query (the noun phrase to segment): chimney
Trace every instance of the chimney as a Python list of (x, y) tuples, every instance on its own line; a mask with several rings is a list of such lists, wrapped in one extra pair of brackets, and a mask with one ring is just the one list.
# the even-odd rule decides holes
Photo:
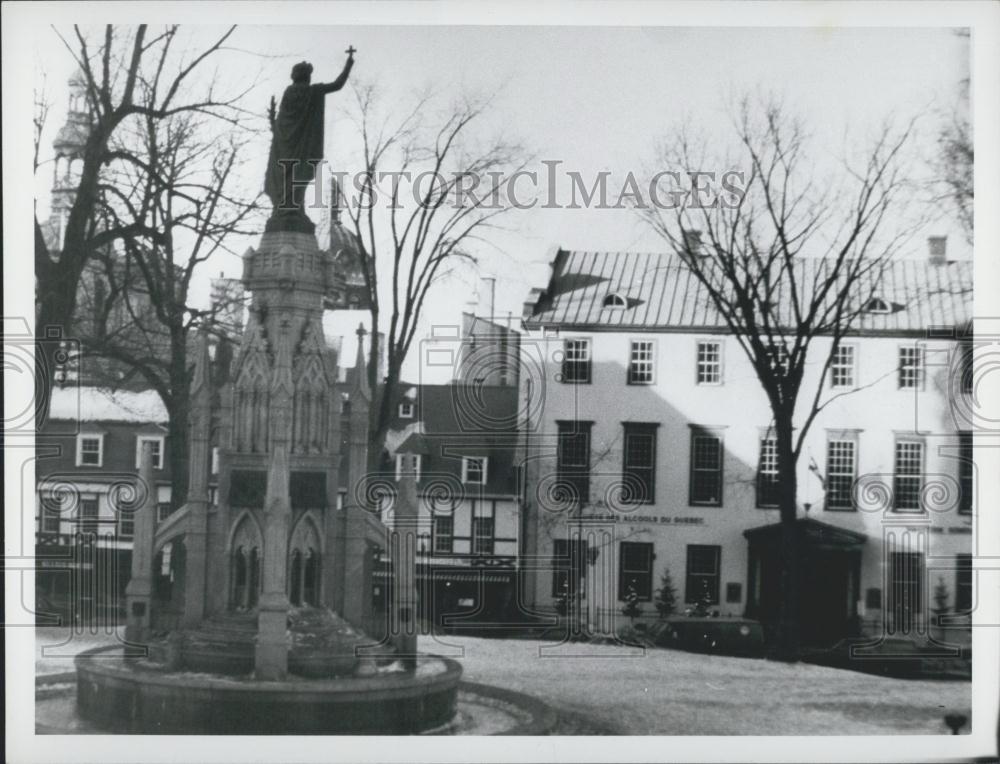
[(702, 232), (699, 230), (685, 230), (683, 232), (685, 251), (689, 251), (695, 255), (699, 255), (703, 254), (702, 247)]
[(947, 236), (932, 236), (928, 238), (928, 248), (929, 262), (933, 265), (942, 265), (946, 264), (947, 240)]

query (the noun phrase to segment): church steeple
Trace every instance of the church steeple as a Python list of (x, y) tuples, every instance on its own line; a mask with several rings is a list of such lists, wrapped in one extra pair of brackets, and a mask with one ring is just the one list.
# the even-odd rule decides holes
[(86, 80), (82, 72), (78, 71), (68, 79), (66, 120), (53, 141), (54, 161), (50, 217), (53, 239), (49, 244), (51, 249), (61, 252), (67, 219), (75, 198), (83, 163), (83, 155), (91, 125), (91, 116), (88, 104)]

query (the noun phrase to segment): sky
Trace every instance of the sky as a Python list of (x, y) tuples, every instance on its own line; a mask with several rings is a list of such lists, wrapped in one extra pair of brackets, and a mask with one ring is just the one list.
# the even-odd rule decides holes
[[(835, 158), (863, 144), (884, 119), (920, 117), (914, 152), (930, 157), (940, 116), (960, 104), (962, 81), (968, 78), (968, 44), (951, 28), (852, 28), (352, 26), (273, 27), (239, 26), (228, 50), (214, 65), (222, 83), (233, 88), (257, 81), (246, 103), (262, 115), (272, 94), (280, 99), (293, 63), (308, 59), (315, 67), (313, 81), (330, 81), (339, 73), (349, 44), (358, 49), (352, 81), (375, 83), (388, 101), (402, 109), (430, 87), (442, 103), (461, 94), (493, 95), (491, 107), (477, 135), (501, 135), (520, 144), (536, 159), (529, 168), (545, 173), (541, 160), (561, 162), (560, 169), (576, 171), (588, 180), (605, 170), (618, 177), (650, 167), (657, 143), (679, 122), (686, 120), (710, 141), (723, 139), (729, 129), (732, 98), (746, 92), (773, 93), (804, 119), (820, 152)], [(554, 247), (594, 250), (658, 250), (664, 247), (631, 210), (538, 209), (510, 211), (501, 218), (504, 228), (475, 250), (479, 271), (463, 270), (439, 284), (430, 296), (423, 325), (455, 324), (474, 296), (481, 276), (496, 278), (495, 315), (518, 317), (530, 288), (546, 286)], [(48, 146), (65, 113), (64, 84), (75, 65), (53, 31), (41, 33), (36, 70), (43, 69), (52, 106), (42, 147)], [(336, 170), (357, 168), (357, 133), (349, 118), (350, 96), (346, 90), (327, 97), (326, 158)], [(222, 252), (205, 266), (195, 290), (196, 300), (207, 300), (209, 276), (240, 274), (239, 257)], [(240, 183), (255, 191), (262, 183), (269, 137), (262, 131)], [(924, 235), (948, 234), (951, 254), (966, 255), (960, 229), (940, 220), (914, 241), (922, 254)], [(191, 27), (193, 45), (219, 33), (219, 27)], [(42, 169), (36, 182), (42, 209), (49, 171)], [(253, 240), (232, 242), (234, 254), (254, 244)], [(357, 326), (356, 317), (347, 317), (345, 327)], [(560, 183), (561, 199), (569, 183)]]

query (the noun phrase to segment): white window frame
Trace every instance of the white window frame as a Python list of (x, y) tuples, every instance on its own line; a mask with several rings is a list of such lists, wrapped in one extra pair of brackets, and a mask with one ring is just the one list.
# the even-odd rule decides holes
[[(138, 509), (138, 506), (129, 511), (119, 510), (116, 519), (116, 532), (119, 537), (127, 539), (132, 539), (135, 535), (135, 513)], [(130, 533), (125, 533), (124, 528), (126, 521), (131, 523), (132, 529)]]
[[(76, 449), (76, 467), (103, 467), (104, 433), (85, 432), (77, 434)], [(85, 463), (82, 458), (83, 454), (82, 447), (83, 440), (98, 440), (97, 460), (97, 464)]]
[[(477, 485), (486, 485), (488, 472), (488, 457), (484, 456), (462, 456), (462, 482)], [(471, 460), (481, 461), (481, 479), (477, 481), (469, 479), (469, 468)]]
[(773, 434), (764, 434), (759, 439), (759, 449), (756, 479), (758, 483), (756, 489), (755, 504), (757, 508), (764, 509), (780, 508), (780, 502), (768, 503), (761, 503), (760, 481), (770, 475), (774, 481), (778, 481), (779, 469), (777, 450), (777, 437)]
[(415, 464), (414, 477), (415, 481), (419, 481), (421, 476), (422, 464), (422, 454), (400, 453), (395, 454), (395, 478), (397, 482), (400, 481), (403, 474), (402, 459), (408, 456), (415, 458)]
[[(724, 344), (721, 339), (705, 338), (698, 338), (696, 344), (695, 384), (699, 386), (719, 386), (723, 384), (724, 376)], [(713, 381), (701, 381), (701, 370), (702, 366), (701, 353), (702, 345), (707, 345), (714, 344), (718, 349), (718, 353), (717, 361), (713, 362), (717, 365), (717, 379)]]
[[(640, 338), (629, 340), (628, 378), (626, 382), (630, 385), (651, 385), (655, 384), (656, 375), (655, 371), (656, 363), (656, 343), (654, 339)], [(640, 368), (636, 364), (643, 364), (648, 366), (648, 379), (636, 379), (634, 372), (636, 368)], [(637, 346), (648, 345), (648, 358), (639, 360), (636, 359)]]
[(398, 407), (398, 416), (402, 419), (410, 419), (414, 418), (414, 413), (415, 407), (413, 403), (407, 402), (401, 402)]
[(788, 372), (790, 360), (790, 354), (786, 344), (780, 337), (779, 341), (772, 346), (774, 353), (770, 358), (770, 363), (772, 370), (781, 369), (781, 376), (786, 376)]
[[(828, 437), (826, 451), (826, 478), (828, 486), (833, 477), (849, 477), (852, 486), (858, 478), (858, 444), (857, 439), (838, 435)], [(850, 446), (850, 471), (846, 472), (842, 469), (834, 469), (840, 466), (833, 463), (834, 447)], [(847, 506), (834, 506), (830, 504), (829, 493), (824, 503), (824, 509), (828, 511), (836, 511), (843, 512), (856, 510), (853, 494), (849, 495)], [(837, 458), (844, 462), (844, 454), (838, 454)]]
[[(847, 366), (838, 359), (836, 355), (831, 359), (830, 370), (830, 386), (834, 389), (854, 389), (857, 385), (857, 345), (854, 343), (842, 343), (838, 345), (837, 352), (849, 349), (851, 357), (849, 366)], [(837, 384), (837, 375), (838, 369), (842, 370), (848, 368), (850, 377), (848, 383)]]
[[(58, 503), (56, 499), (50, 495), (47, 499), (43, 498), (39, 501), (40, 509), (39, 528), (41, 533), (49, 535), (55, 535), (60, 533), (62, 528), (62, 514), (54, 505)], [(55, 528), (53, 530), (46, 525), (47, 521), (54, 521)]]
[[(913, 390), (920, 391), (924, 390), (926, 378), (926, 355), (924, 347), (918, 343), (913, 344), (899, 345), (897, 353), (898, 364), (897, 371), (897, 387), (901, 390)], [(909, 365), (904, 366), (903, 354), (912, 351), (916, 353), (916, 367)], [(915, 368), (915, 373), (911, 382), (904, 384), (904, 370), (909, 370)]]
[[(561, 381), (565, 384), (591, 384), (593, 381), (593, 346), (591, 338), (587, 337), (564, 337), (562, 350), (563, 356), (563, 362), (561, 370), (565, 370), (566, 364), (575, 363), (586, 364), (587, 374), (585, 379), (567, 379), (564, 373)], [(582, 357), (570, 359), (570, 343), (582, 343)], [(575, 348), (573, 352), (579, 352)]]
[[(896, 438), (894, 445), (893, 456), (893, 511), (900, 513), (919, 514), (925, 511), (921, 501), (924, 485), (926, 458), (926, 443), (920, 438), (909, 436), (901, 436)], [(898, 483), (899, 479), (916, 479), (917, 483), (916, 491), (917, 501), (917, 506), (899, 506), (898, 501), (900, 493)], [(904, 446), (917, 447), (918, 460), (916, 472), (899, 472), (901, 451)], [(914, 460), (910, 459), (911, 465)]]
[(157, 443), (159, 447), (158, 457), (154, 463), (154, 469), (159, 470), (163, 470), (165, 443), (165, 437), (161, 435), (138, 435), (136, 441), (136, 470), (141, 467), (142, 446), (144, 442), (150, 442)]

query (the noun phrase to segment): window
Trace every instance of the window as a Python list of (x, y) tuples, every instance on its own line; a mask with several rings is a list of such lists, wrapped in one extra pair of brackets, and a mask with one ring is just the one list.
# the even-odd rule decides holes
[(770, 354), (771, 358), (770, 363), (772, 370), (783, 376), (787, 374), (789, 366), (789, 352), (784, 342), (779, 339), (779, 344), (773, 345), (770, 349)]
[(565, 596), (572, 597), (579, 592), (584, 579), (587, 563), (588, 551), (586, 542), (578, 539), (555, 539), (551, 564), (553, 572), (552, 583), (552, 597), (559, 597)]
[(454, 519), (452, 515), (434, 514), (432, 522), (433, 551), (436, 553), (450, 554), (453, 550)]
[(138, 436), (136, 444), (136, 469), (141, 468), (141, 461), (143, 444), (148, 442), (153, 444), (153, 465), (154, 469), (163, 469), (163, 463), (164, 440), (163, 436)]
[(922, 612), (923, 581), (925, 574), (923, 554), (911, 552), (889, 552), (889, 584), (888, 609), (891, 617), (888, 624), (888, 633), (893, 634), (897, 631), (907, 633), (917, 625), (915, 616)]
[(973, 580), (972, 555), (965, 553), (956, 554), (956, 577), (954, 613), (959, 614), (969, 613), (973, 606)]
[(589, 499), (590, 459), (590, 440), (591, 422), (563, 421), (558, 423), (557, 464), (557, 494), (561, 500), (574, 501), (585, 504)]
[(624, 423), (623, 472), (623, 482), (622, 501), (631, 504), (649, 504), (654, 502), (655, 488), (656, 446), (657, 424)]
[(211, 454), (210, 474), (214, 475), (218, 475), (219, 469), (219, 447), (212, 447)]
[(779, 506), (778, 460), (776, 439), (772, 437), (765, 437), (760, 440), (760, 446), (756, 486), (756, 504), (758, 508), (773, 508)]
[(414, 404), (410, 403), (400, 403), (398, 409), (398, 414), (399, 418), (412, 419), (414, 415)]
[(719, 436), (700, 430), (693, 430), (691, 438), (690, 478), (689, 503), (693, 505), (703, 505), (722, 506), (722, 441)]
[(91, 435), (83, 434), (77, 435), (77, 453), (76, 466), (92, 466), (101, 467), (103, 462), (103, 434), (97, 434)]
[(562, 382), (570, 384), (590, 383), (591, 379), (591, 368), (590, 341), (586, 339), (565, 339), (564, 343), (562, 369)]
[(611, 293), (606, 295), (603, 301), (602, 306), (605, 308), (618, 308), (622, 309), (627, 307), (627, 300), (622, 295), (615, 293)]
[(492, 517), (474, 517), (472, 522), (473, 544), (473, 554), (482, 555), (492, 555), (494, 550), (494, 521)]
[(974, 464), (973, 435), (971, 431), (959, 431), (959, 481), (961, 494), (959, 500), (958, 512), (964, 514), (971, 514), (973, 507), (974, 488), (973, 479)]
[(462, 457), (462, 479), (464, 483), (468, 483), (480, 485), (485, 485), (487, 478), (487, 457)]
[(834, 353), (831, 362), (831, 386), (835, 388), (852, 388), (855, 384), (855, 346), (841, 344)]
[(924, 365), (923, 348), (919, 346), (904, 346), (899, 348), (898, 389), (923, 389), (924, 383)]
[(404, 453), (397, 453), (395, 459), (395, 477), (398, 482), (404, 473), (413, 473), (415, 482), (420, 480), (421, 472), (422, 455), (418, 454)]
[(961, 389), (964, 394), (972, 394), (974, 389), (974, 346), (970, 328), (969, 335), (963, 338), (960, 343), (960, 362), (959, 366), (961, 377)]
[(96, 532), (98, 528), (98, 499), (81, 499), (78, 511), (78, 530), (82, 532)]
[(636, 385), (652, 384), (654, 380), (654, 343), (650, 340), (633, 340), (631, 344), (628, 377), (628, 383)]
[(921, 503), (923, 452), (923, 442), (906, 440), (897, 442), (895, 448), (894, 479), (893, 483), (894, 507), (895, 511), (921, 511)]
[(850, 510), (854, 509), (852, 498), (853, 485), (856, 477), (856, 445), (854, 441), (830, 439), (827, 445), (826, 474), (826, 493), (825, 510)]
[(877, 296), (870, 299), (865, 307), (866, 312), (881, 314), (886, 314), (891, 312), (891, 307), (887, 301), (880, 297)]
[(708, 545), (687, 545), (687, 561), (685, 595), (685, 603), (693, 603), (718, 604), (720, 589), (720, 569), (721, 547)]
[(625, 542), (620, 542), (619, 551), (619, 574), (618, 599), (624, 601), (627, 595), (629, 587), (633, 587), (640, 601), (650, 601), (652, 597), (653, 579), (653, 544), (649, 543)]
[(721, 384), (722, 380), (721, 355), (721, 341), (698, 341), (697, 346), (697, 384)]
[(41, 502), (41, 509), (42, 513), (41, 524), (41, 529), (42, 533), (51, 534), (59, 534), (61, 526), (61, 515), (59, 509), (59, 504), (57, 500), (53, 498), (43, 498)]
[(118, 536), (125, 538), (131, 538), (134, 536), (135, 518), (134, 520), (135, 511), (135, 507), (121, 507), (118, 511)]

